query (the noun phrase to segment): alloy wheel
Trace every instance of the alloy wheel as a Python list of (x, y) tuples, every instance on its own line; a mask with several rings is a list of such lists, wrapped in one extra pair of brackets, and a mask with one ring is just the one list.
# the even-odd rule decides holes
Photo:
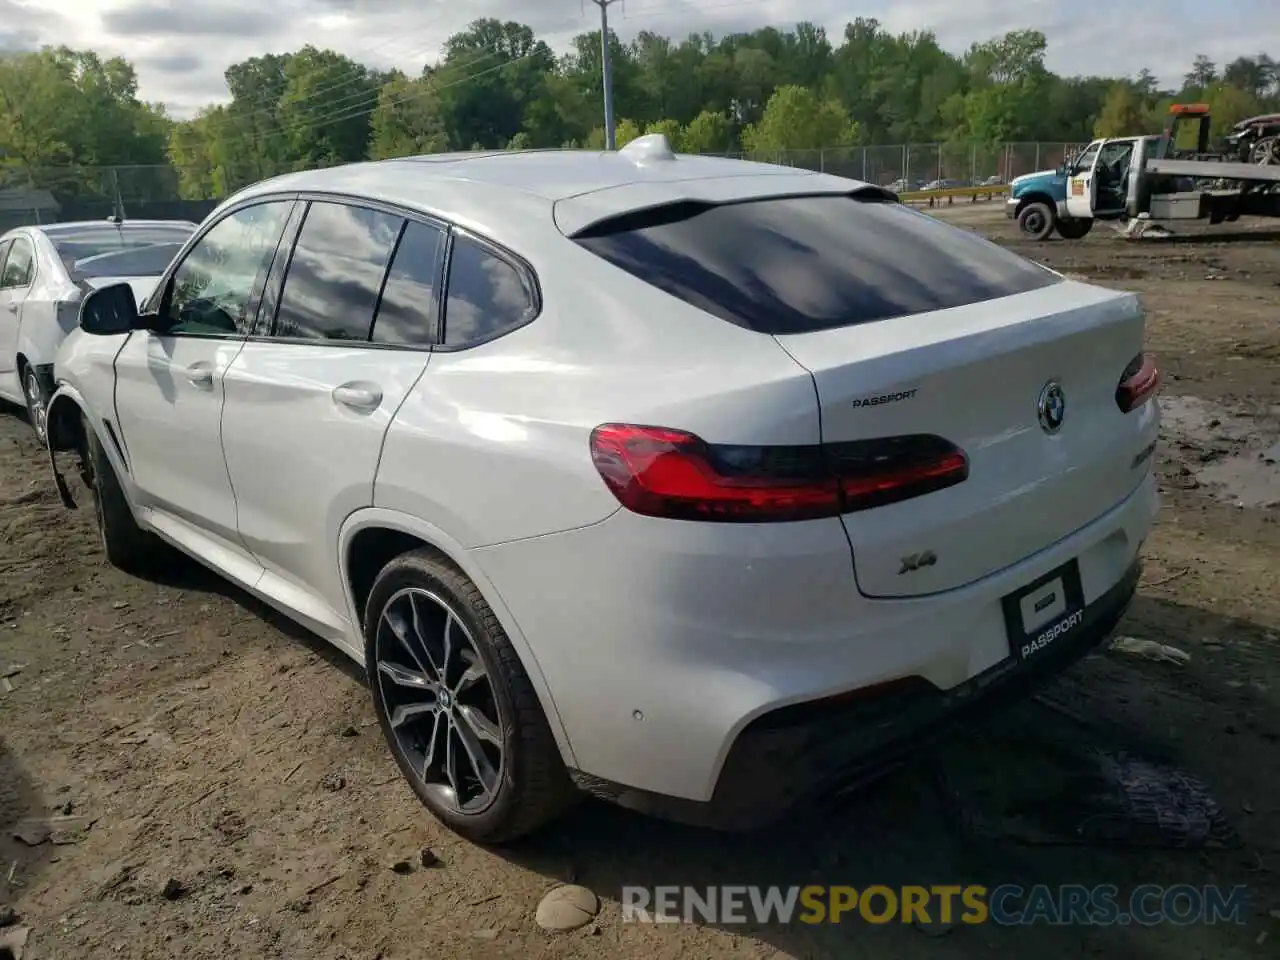
[(28, 368), (24, 381), (24, 387), (31, 424), (38, 438), (41, 442), (45, 441), (47, 427), (46, 422), (47, 415), (43, 395), (37, 375), (34, 369)]
[(460, 814), (479, 814), (495, 801), (504, 771), (504, 732), (492, 681), (472, 637), (453, 609), (436, 594), (421, 588), (403, 588), (386, 602), (378, 621), (375, 642), (375, 674), (393, 741), (435, 802)]

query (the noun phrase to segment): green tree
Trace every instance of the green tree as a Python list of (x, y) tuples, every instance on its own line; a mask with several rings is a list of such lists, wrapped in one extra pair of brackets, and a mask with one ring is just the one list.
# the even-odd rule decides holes
[(385, 83), (379, 92), (378, 105), (372, 115), (369, 154), (373, 160), (447, 151), (451, 147), (438, 95), (427, 78), (413, 80), (399, 76)]
[(779, 88), (769, 100), (759, 123), (745, 128), (742, 133), (742, 143), (746, 150), (755, 152), (849, 146), (858, 141), (858, 127), (837, 100), (821, 100), (814, 91), (804, 87), (790, 85)]
[(1137, 135), (1146, 132), (1147, 122), (1147, 111), (1134, 88), (1128, 82), (1117, 82), (1109, 91), (1093, 130), (1093, 137), (1120, 137)]
[(370, 70), (339, 53), (307, 45), (288, 58), (284, 66), (284, 87), (277, 106), (277, 131), (270, 139), (279, 138), (297, 169), (363, 159), (367, 154), (370, 138), (370, 118), (378, 104), (380, 84)]
[(670, 119), (665, 119), (652, 122), (645, 127), (644, 134), (661, 134), (665, 135), (673, 150), (683, 152), (685, 148), (684, 143), (684, 130), (677, 121)]
[(689, 153), (713, 153), (729, 151), (732, 144), (732, 131), (727, 117), (722, 113), (707, 110), (698, 114), (685, 128), (681, 137), (682, 149)]

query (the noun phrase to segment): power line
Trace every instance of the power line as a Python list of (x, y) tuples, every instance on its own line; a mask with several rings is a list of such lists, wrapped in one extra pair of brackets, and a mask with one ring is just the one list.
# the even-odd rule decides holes
[[(426, 92), (437, 92), (464, 84), (485, 75), (490, 74), (538, 55), (539, 51), (535, 50), (444, 84), (434, 84), (427, 90), (414, 90), (402, 96), (389, 99), (384, 103), (379, 103), (381, 91), (377, 91), (374, 98), (374, 106), (368, 109), (351, 112), (336, 111), (332, 114), (319, 117), (302, 120), (286, 128), (281, 128), (280, 133), (285, 134), (308, 128), (317, 128), (371, 114), (382, 106), (391, 107), (410, 100)], [(423, 82), (434, 80), (436, 75), (422, 78)], [(484, 54), (484, 56), (497, 56), (497, 51)]]

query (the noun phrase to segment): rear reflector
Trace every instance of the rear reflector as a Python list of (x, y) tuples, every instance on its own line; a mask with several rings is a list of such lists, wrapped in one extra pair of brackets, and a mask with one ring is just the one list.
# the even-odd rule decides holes
[(1161, 379), (1160, 373), (1153, 357), (1149, 354), (1143, 353), (1133, 358), (1123, 372), (1115, 394), (1116, 403), (1122, 412), (1127, 413), (1135, 410), (1157, 393)]
[(687, 432), (668, 428), (605, 423), (592, 431), (590, 445), (594, 463), (603, 480), (624, 507), (638, 514), (675, 519), (726, 522), (781, 522), (831, 517), (909, 499), (961, 483), (969, 475), (966, 455), (950, 442), (935, 436), (917, 435), (808, 446), (756, 446), (712, 445)]

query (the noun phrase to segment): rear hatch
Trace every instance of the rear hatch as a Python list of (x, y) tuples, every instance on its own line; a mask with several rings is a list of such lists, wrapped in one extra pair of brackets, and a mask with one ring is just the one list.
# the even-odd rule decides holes
[[(941, 436), (964, 452), (970, 465), (967, 480), (923, 496), (846, 514), (843, 519), (853, 547), (860, 591), (876, 598), (927, 594), (962, 586), (1016, 562), (1078, 530), (1127, 497), (1146, 475), (1133, 464), (1154, 428), (1142, 412), (1122, 413), (1115, 396), (1127, 362), (1141, 351), (1144, 323), (1137, 297), (1074, 283), (1062, 283), (1008, 298), (872, 324), (780, 337), (779, 341), (814, 377), (821, 407), (823, 443), (918, 434)], [(1048, 406), (1054, 383), (1061, 389), (1061, 426), (1049, 409), (1042, 424), (1041, 406)]]
[(726, 321), (770, 336), (814, 377), (825, 456), (839, 474), (845, 499), (842, 519), (850, 539), (859, 589), (872, 597), (907, 597), (958, 588), (1040, 551), (1095, 519), (1129, 495), (1146, 475), (1159, 417), (1154, 404), (1134, 402), (1123, 412), (1117, 393), (1143, 348), (1144, 318), (1137, 296), (1072, 282), (965, 230), (952, 227), (872, 191), (848, 194), (775, 196), (725, 203), (683, 201), (636, 212), (576, 233), (573, 239), (613, 264)]

